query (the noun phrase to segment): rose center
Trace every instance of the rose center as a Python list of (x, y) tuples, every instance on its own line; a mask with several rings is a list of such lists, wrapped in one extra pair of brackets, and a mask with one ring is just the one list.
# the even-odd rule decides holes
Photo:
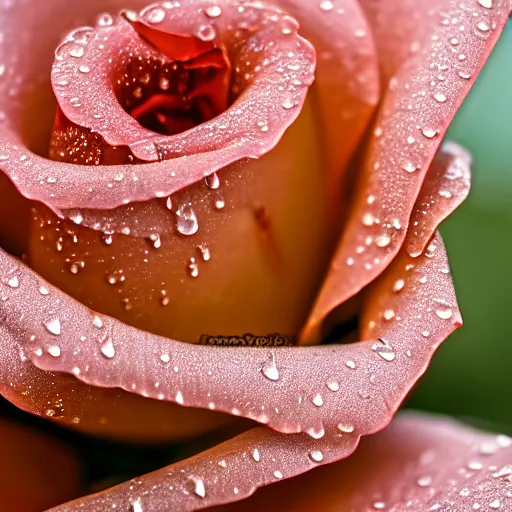
[(166, 57), (146, 59), (141, 57), (129, 60), (114, 85), (115, 94), (123, 109), (146, 128), (164, 135), (174, 135), (192, 128), (215, 117), (227, 108), (227, 79), (224, 75), (228, 70), (221, 67), (215, 67), (207, 62), (202, 67), (195, 67), (195, 62), (167, 61)]

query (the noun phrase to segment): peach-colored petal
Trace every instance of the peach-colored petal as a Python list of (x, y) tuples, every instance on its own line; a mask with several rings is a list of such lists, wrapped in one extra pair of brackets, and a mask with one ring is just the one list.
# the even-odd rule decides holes
[[(505, 0), (495, 0), (490, 9), (473, 0), (450, 0), (442, 3), (437, 2), (422, 20), (421, 39), (412, 55), (403, 63), (390, 83), (378, 116), (356, 187), (354, 203), (330, 270), (303, 333), (304, 341), (317, 338), (321, 323), (330, 312), (359, 291), (383, 271), (398, 252), (404, 240), (413, 207), (433, 158), (449, 123), (479, 72), (503, 28), (510, 11), (510, 3)], [(400, 38), (402, 20), (413, 15), (416, 4), (424, 6), (425, 2), (409, 2), (412, 12), (402, 11), (392, 20), (394, 28), (389, 37), (396, 35)], [(383, 9), (392, 2), (379, 2)], [(351, 257), (354, 265), (346, 265)]]
[(14, 512), (37, 512), (80, 495), (81, 479), (81, 468), (73, 453), (54, 439), (13, 421), (0, 418), (0, 495), (3, 510)]
[(474, 510), (512, 510), (512, 440), (506, 436), (480, 432), (447, 418), (408, 413), (401, 413), (388, 428), (376, 435), (363, 439), (356, 452), (346, 460), (313, 470), (306, 475), (270, 486), (258, 492), (250, 499), (228, 506), (214, 509), (229, 512), (273, 511), (286, 512), (355, 512), (384, 510), (390, 512), (437, 510), (459, 512)]
[(346, 179), (348, 161), (360, 141), (378, 102), (380, 92), (377, 53), (371, 31), (358, 2), (354, 0), (338, 0), (326, 2), (319, 0), (276, 0), (279, 6), (296, 18), (300, 24), (299, 33), (314, 45), (317, 55), (316, 80), (309, 93), (314, 97), (318, 112), (318, 124), (325, 147), (325, 170), (332, 175), (328, 192), (329, 199), (334, 202), (332, 215), (340, 217), (344, 214), (348, 183)]

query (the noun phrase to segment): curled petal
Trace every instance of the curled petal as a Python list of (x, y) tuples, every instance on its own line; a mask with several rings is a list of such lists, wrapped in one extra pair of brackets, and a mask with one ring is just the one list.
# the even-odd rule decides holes
[[(403, 243), (413, 208), (430, 165), (448, 125), (477, 76), (506, 22), (510, 10), (509, 1), (495, 0), (489, 9), (474, 0), (449, 0), (440, 7), (429, 9), (422, 22), (425, 26), (421, 31), (425, 38), (418, 40), (417, 51), (404, 62), (390, 83), (381, 107), (356, 186), (354, 203), (331, 267), (303, 333), (303, 340), (314, 339), (325, 316), (359, 291), (383, 271), (396, 255)], [(397, 24), (394, 33), (400, 34), (401, 16), (392, 21)], [(345, 265), (346, 260), (354, 261), (354, 265)], [(426, 2), (410, 2), (411, 6)], [(390, 2), (380, 2), (384, 7)]]
[[(312, 438), (336, 438), (343, 424), (358, 434), (367, 434), (382, 428), (390, 419), (409, 389), (423, 372), (436, 348), (461, 323), (442, 241), (437, 237), (423, 254), (414, 260), (403, 251), (372, 289), (363, 311), (363, 332), (364, 341), (348, 345), (273, 349), (225, 348), (184, 344), (129, 327), (109, 317), (98, 315), (46, 283), (37, 275), (5, 253), (0, 254), (4, 299), (0, 304), (0, 310), (6, 326), (26, 348), (26, 354), (39, 369), (67, 373), (88, 384), (101, 387), (119, 387), (131, 392), (184, 405), (222, 411), (256, 420), (284, 433), (307, 432)], [(397, 293), (395, 281), (404, 283)], [(41, 294), (42, 285), (49, 293)]]
[[(182, 5), (164, 19), (170, 23), (198, 30), (202, 24), (216, 30), (223, 38), (235, 37), (236, 29), (251, 26), (252, 30), (239, 30), (250, 38), (250, 44), (241, 44), (236, 58), (245, 63), (236, 81), (242, 92), (233, 104), (224, 112), (210, 121), (172, 137), (145, 133), (141, 142), (139, 125), (114, 101), (115, 97), (105, 81), (107, 61), (96, 62), (99, 73), (91, 73), (87, 91), (79, 89), (84, 80), (78, 80), (68, 87), (80, 87), (73, 98), (79, 98), (78, 111), (68, 113), (72, 120), (104, 135), (111, 144), (130, 145), (133, 153), (148, 160), (172, 159), (147, 165), (96, 166), (93, 173), (90, 167), (48, 161), (27, 150), (20, 142), (19, 128), (11, 123), (1, 128), (0, 158), (2, 168), (24, 196), (41, 201), (58, 213), (67, 208), (113, 208), (127, 203), (167, 196), (238, 160), (259, 157), (275, 146), (288, 126), (297, 118), (309, 87), (314, 80), (315, 52), (311, 45), (297, 35), (298, 25), (294, 19), (275, 8), (249, 4), (240, 15), (235, 4), (225, 1), (219, 2), (223, 14), (211, 20), (204, 11), (212, 5), (204, 0), (194, 0)], [(7, 27), (22, 12), (26, 24), (37, 19), (42, 24), (49, 13), (20, 2), (3, 15), (2, 25)], [(87, 58), (99, 32), (91, 30), (79, 35), (82, 55)], [(6, 116), (15, 119), (19, 105), (5, 105)], [(71, 78), (80, 72), (81, 65), (77, 62), (66, 68)], [(26, 60), (24, 52), (15, 47), (9, 59)], [(102, 104), (102, 119), (95, 119), (93, 109)], [(37, 30), (26, 32), (35, 39), (31, 43), (37, 45)], [(76, 40), (61, 50), (71, 52), (76, 45)], [(88, 94), (91, 88), (95, 91), (89, 101), (81, 95)], [(289, 73), (279, 73), (280, 66), (294, 70)], [(118, 133), (125, 125), (128, 132)]]
[(436, 510), (509, 510), (512, 506), (512, 440), (506, 436), (480, 432), (447, 418), (423, 415), (416, 413), (402, 413), (382, 433), (363, 439), (355, 454), (346, 460), (317, 469), (303, 476), (270, 486), (256, 493), (253, 498), (229, 506), (216, 508), (228, 512), (265, 510), (269, 512), (300, 512), (314, 509), (320, 512), (345, 510), (350, 511), (385, 510), (390, 512)]

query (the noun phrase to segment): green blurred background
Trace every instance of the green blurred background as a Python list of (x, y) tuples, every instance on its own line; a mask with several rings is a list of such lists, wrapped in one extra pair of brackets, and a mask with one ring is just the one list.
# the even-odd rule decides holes
[(465, 322), (464, 327), (453, 335), (439, 350), (426, 374), (408, 401), (407, 406), (422, 409), (447, 413), (482, 426), (512, 433), (512, 155), (512, 24), (511, 20), (490, 59), (458, 114), (447, 135), (447, 139), (456, 141), (469, 149), (474, 158), (472, 191), (469, 198), (458, 211), (443, 224), (441, 231), (447, 246), (459, 301)]

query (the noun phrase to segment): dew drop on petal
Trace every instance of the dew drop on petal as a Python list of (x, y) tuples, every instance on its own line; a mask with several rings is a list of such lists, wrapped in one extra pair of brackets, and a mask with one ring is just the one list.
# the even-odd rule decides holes
[(339, 423), (337, 426), (340, 431), (346, 433), (352, 433), (354, 430), (354, 425), (344, 424)]
[(214, 190), (219, 188), (220, 184), (220, 181), (218, 176), (217, 173), (214, 173), (209, 176), (208, 175), (205, 179), (206, 184), (209, 188)]
[(54, 357), (59, 357), (61, 353), (60, 347), (56, 345), (49, 346), (47, 350), (49, 354)]
[(256, 447), (252, 452), (252, 456), (255, 461), (258, 462), (261, 460), (261, 457), (258, 449)]
[(160, 355), (160, 360), (165, 363), (169, 363), (170, 362), (170, 358), (169, 354), (165, 353)]
[(453, 314), (451, 308), (445, 305), (442, 305), (436, 309), (436, 314), (439, 318), (447, 320), (451, 318)]
[(326, 384), (327, 388), (331, 391), (336, 392), (339, 390), (339, 386), (338, 382), (333, 380), (330, 380), (326, 382)]
[(493, 4), (493, 0), (478, 0), (479, 5), (480, 5), (485, 8), (490, 9), (492, 8)]
[(61, 333), (61, 327), (60, 320), (56, 317), (44, 322), (44, 325), (48, 332), (49, 332), (54, 335), (60, 335)]
[(277, 381), (279, 378), (279, 372), (277, 368), (276, 363), (275, 355), (273, 352), (271, 355), (271, 360), (266, 362), (262, 367), (261, 371), (266, 378), (272, 381)]
[(377, 353), (380, 357), (386, 361), (390, 362), (395, 359), (395, 353), (390, 344), (384, 338), (379, 338), (379, 342), (374, 344), (372, 347), (372, 350)]
[(280, 471), (276, 470), (275, 472), (274, 470), (274, 474), (275, 478), (280, 479), (284, 478), (283, 477), (283, 475)]
[(330, 0), (322, 0), (319, 5), (320, 9), (325, 12), (327, 12), (331, 11), (334, 7), (333, 2)]
[(318, 463), (323, 461), (323, 453), (319, 450), (314, 450), (309, 453), (309, 455), (310, 459), (314, 462)]
[(189, 479), (190, 485), (193, 491), (197, 496), (201, 498), (205, 498), (206, 494), (206, 491), (204, 483), (202, 479), (198, 477), (192, 476), (190, 476)]
[(324, 404), (323, 399), (321, 395), (319, 394), (317, 394), (313, 399), (312, 401), (315, 406), (320, 407)]
[(445, 94), (441, 93), (437, 93), (433, 95), (433, 96), (436, 101), (440, 103), (443, 103), (447, 101), (447, 98)]
[(177, 220), (176, 227), (179, 233), (189, 236), (195, 234), (198, 230), (198, 223), (197, 218), (190, 204), (187, 204), (180, 207), (176, 212)]
[(205, 12), (208, 17), (213, 18), (219, 17), (222, 13), (221, 7), (215, 5), (211, 6), (210, 6), (205, 9)]
[(112, 342), (110, 338), (109, 338), (103, 342), (100, 350), (104, 357), (111, 359), (115, 356), (115, 349)]
[(156, 7), (152, 9), (145, 13), (145, 16), (148, 22), (152, 24), (158, 24), (162, 22), (165, 18), (165, 11), (158, 7)]

